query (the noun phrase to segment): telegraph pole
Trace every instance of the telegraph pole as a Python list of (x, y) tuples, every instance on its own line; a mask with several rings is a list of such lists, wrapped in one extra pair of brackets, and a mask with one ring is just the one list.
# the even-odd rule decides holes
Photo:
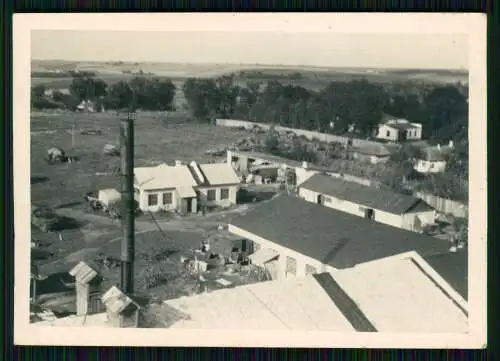
[(134, 291), (133, 279), (134, 271), (135, 235), (135, 217), (134, 180), (133, 170), (134, 168), (134, 130), (133, 126), (135, 113), (129, 110), (127, 118), (122, 120), (120, 130), (121, 179), (122, 207), (121, 216), (123, 237), (121, 248), (121, 288), (124, 293), (133, 295)]

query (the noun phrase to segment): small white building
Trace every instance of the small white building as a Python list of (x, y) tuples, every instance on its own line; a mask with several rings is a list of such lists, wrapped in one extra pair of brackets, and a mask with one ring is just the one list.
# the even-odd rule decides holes
[(419, 232), (425, 224), (431, 224), (435, 222), (436, 211), (424, 201), (416, 197), (387, 190), (368, 186), (323, 174), (315, 174), (299, 186), (299, 196), (308, 202), (315, 203), (360, 217), (366, 218), (377, 222), (404, 229)]
[(171, 211), (175, 210), (183, 212), (197, 212), (197, 195), (194, 188), (197, 184), (189, 168), (181, 163), (171, 166), (164, 163), (154, 167), (142, 167), (134, 169), (135, 182), (134, 186), (135, 192), (135, 199), (138, 201), (140, 210), (154, 212), (162, 210)]
[(153, 167), (134, 168), (135, 182), (135, 195), (141, 209), (153, 212), (163, 210), (171, 211), (175, 210), (185, 213), (194, 213), (198, 211), (201, 205), (216, 205), (227, 206), (236, 203), (236, 195), (240, 185), (240, 180), (230, 165), (225, 163), (215, 164), (198, 164), (192, 161), (188, 166), (179, 161), (176, 161), (174, 166), (163, 164)]
[(388, 115), (384, 115), (381, 123), (379, 124), (378, 129), (377, 138), (394, 142), (397, 142), (409, 140), (418, 140), (422, 139), (422, 124), (418, 123), (413, 123), (405, 119), (395, 117)]
[(453, 142), (451, 141), (447, 146), (443, 146), (439, 145), (432, 147), (423, 148), (420, 153), (422, 154), (417, 158), (414, 167), (415, 171), (423, 174), (440, 173), (445, 172), (447, 163), (446, 160), (446, 156), (451, 153), (454, 147)]
[(214, 205), (226, 207), (237, 203), (237, 194), (241, 184), (240, 178), (239, 178), (230, 164), (224, 163), (198, 164), (192, 161), (189, 166), (193, 173), (197, 183), (196, 189), (197, 191), (200, 204), (208, 206), (214, 206)]
[(398, 145), (388, 145), (372, 142), (367, 144), (363, 144), (352, 148), (351, 151), (354, 159), (365, 162), (373, 164), (384, 163), (390, 159), (391, 155), (395, 153), (398, 149)]

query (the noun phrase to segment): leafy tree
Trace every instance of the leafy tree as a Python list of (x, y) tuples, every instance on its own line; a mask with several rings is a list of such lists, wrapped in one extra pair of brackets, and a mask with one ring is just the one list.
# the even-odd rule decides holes
[(40, 98), (44, 96), (45, 94), (46, 89), (45, 85), (41, 84), (39, 84), (37, 85), (32, 87), (31, 90), (31, 96), (35, 98)]
[(71, 93), (74, 97), (80, 101), (85, 100), (94, 100), (98, 98), (106, 95), (107, 91), (107, 84), (101, 79), (97, 79), (90, 76), (84, 76), (78, 75), (74, 76), (69, 88)]
[(425, 137), (436, 137), (440, 128), (447, 127), (453, 128), (453, 124), (459, 120), (462, 122), (466, 118), (468, 111), (468, 106), (466, 97), (455, 87), (451, 85), (435, 87), (424, 99), (424, 109), (426, 116), (425, 122), (423, 126), (423, 132)]

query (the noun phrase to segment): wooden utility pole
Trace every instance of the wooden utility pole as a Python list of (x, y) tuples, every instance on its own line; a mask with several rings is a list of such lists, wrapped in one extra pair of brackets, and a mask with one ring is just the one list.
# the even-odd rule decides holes
[(134, 187), (133, 188), (134, 178), (133, 172), (134, 166), (134, 141), (133, 122), (134, 114), (129, 112), (128, 117), (121, 122), (120, 135), (120, 143), (121, 165), (120, 169), (121, 175), (122, 210), (121, 215), (123, 237), (121, 251), (121, 288), (124, 293), (133, 295), (134, 291), (133, 279), (134, 269), (133, 267), (135, 248), (135, 210)]

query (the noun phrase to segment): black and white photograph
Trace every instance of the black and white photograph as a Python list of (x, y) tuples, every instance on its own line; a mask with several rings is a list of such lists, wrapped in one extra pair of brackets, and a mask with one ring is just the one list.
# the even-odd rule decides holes
[(227, 346), (346, 347), (485, 347), (486, 341), (486, 130), (485, 21), (481, 15), (393, 14), (206, 14), (23, 14), (14, 17), (14, 104), (15, 343), (29, 345)]

